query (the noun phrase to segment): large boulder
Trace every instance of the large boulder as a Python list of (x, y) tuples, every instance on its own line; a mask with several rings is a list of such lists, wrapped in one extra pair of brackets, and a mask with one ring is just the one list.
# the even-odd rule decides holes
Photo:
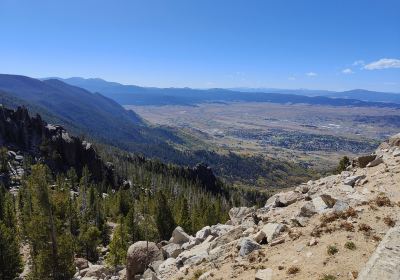
[(80, 270), (81, 270), (85, 269), (89, 267), (89, 261), (83, 258), (75, 258), (74, 261), (76, 267)]
[(244, 257), (249, 254), (255, 250), (257, 250), (261, 249), (261, 246), (250, 238), (245, 238), (241, 240), (240, 244), (240, 248), (239, 255), (243, 257)]
[(312, 199), (312, 203), (314, 204), (315, 209), (317, 213), (322, 213), (326, 211), (327, 210), (325, 209), (332, 208), (336, 202), (336, 199), (335, 199), (331, 196), (327, 194), (322, 194), (322, 195), (315, 197)]
[(218, 225), (212, 225), (211, 228), (211, 235), (216, 236), (220, 236), (226, 233), (235, 227), (232, 225), (220, 224), (216, 224)]
[(126, 265), (127, 273), (127, 280), (134, 280), (136, 274), (143, 273), (145, 270), (147, 265), (154, 261), (163, 260), (163, 256), (161, 250), (157, 247), (155, 243), (151, 242), (148, 242), (148, 247), (146, 241), (138, 241), (129, 247), (127, 254), (127, 267)]
[(85, 277), (89, 277), (104, 278), (108, 275), (110, 274), (110, 272), (108, 268), (102, 265), (93, 265), (89, 267), (85, 275)]
[(308, 200), (300, 209), (299, 216), (304, 217), (311, 217), (315, 214), (317, 213), (317, 212), (313, 203), (309, 201)]
[(269, 223), (265, 225), (264, 225), (261, 231), (265, 233), (265, 237), (267, 238), (267, 242), (269, 243), (274, 239), (283, 231), (286, 229), (286, 225), (279, 223)]
[(276, 194), (268, 199), (266, 203), (265, 207), (284, 207), (294, 203), (302, 198), (303, 198), (303, 196), (302, 192), (298, 191), (287, 191), (289, 192), (284, 192)]
[(275, 203), (277, 207), (284, 207), (294, 203), (302, 198), (303, 196), (301, 192), (293, 191), (289, 191), (284, 193), (279, 194)]
[(224, 245), (238, 239), (242, 236), (243, 230), (244, 229), (239, 226), (232, 229), (226, 233), (218, 237), (214, 240), (211, 243), (210, 248), (212, 249), (222, 245)]
[(345, 178), (347, 179), (344, 179), (343, 183), (344, 185), (348, 185), (354, 187), (354, 186), (357, 181), (366, 177), (365, 175), (354, 175), (356, 176), (352, 176)]
[(182, 227), (178, 226), (179, 227), (176, 227), (172, 233), (172, 236), (170, 242), (177, 244), (182, 244), (190, 241), (190, 236), (184, 231)]
[(242, 207), (233, 207), (235, 208), (231, 208), (228, 214), (229, 214), (230, 220), (232, 221), (233, 225), (238, 225), (242, 223), (242, 222), (245, 218), (250, 216), (251, 218), (252, 212), (253, 214), (255, 210), (254, 208)]
[(352, 165), (353, 167), (357, 167), (364, 168), (372, 161), (375, 160), (376, 156), (377, 155), (368, 155), (364, 156), (361, 156), (354, 159), (353, 158)]
[(211, 233), (211, 228), (210, 226), (206, 226), (204, 227), (196, 233), (195, 237), (200, 240), (205, 240)]
[(162, 251), (165, 258), (176, 258), (182, 251), (181, 245), (173, 243), (171, 243), (162, 247)]

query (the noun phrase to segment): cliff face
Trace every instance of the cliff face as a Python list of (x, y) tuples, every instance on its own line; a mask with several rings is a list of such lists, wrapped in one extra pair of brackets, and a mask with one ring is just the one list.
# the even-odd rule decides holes
[[(303, 184), (290, 191), (278, 193), (270, 198), (264, 207), (258, 209), (244, 207), (232, 208), (229, 213), (230, 219), (227, 223), (205, 227), (193, 236), (189, 236), (180, 228), (175, 229), (170, 240), (159, 244), (166, 260), (160, 264), (155, 262), (144, 274), (144, 279), (253, 279), (259, 280), (294, 279), (334, 279), (338, 280), (353, 279), (369, 280), (384, 279), (400, 279), (400, 133), (380, 145), (373, 155), (358, 158), (346, 171)], [(133, 264), (128, 262), (128, 267)]]
[(53, 171), (64, 172), (73, 166), (79, 175), (80, 175), (84, 166), (88, 167), (93, 179), (98, 182), (103, 181), (112, 186), (116, 185), (115, 175), (111, 164), (104, 163), (90, 143), (83, 141), (76, 137), (70, 135), (60, 126), (48, 124), (42, 120), (40, 116), (31, 117), (25, 107), (18, 107), (16, 111), (0, 107), (0, 146), (5, 146), (9, 149), (32, 157), (34, 161), (46, 163)]

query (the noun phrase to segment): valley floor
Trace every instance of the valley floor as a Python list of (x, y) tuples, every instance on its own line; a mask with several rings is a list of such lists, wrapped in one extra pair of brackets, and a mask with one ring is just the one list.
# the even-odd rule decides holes
[(200, 104), (196, 106), (124, 106), (127, 108), (132, 109), (151, 123), (171, 126), (183, 129), (191, 135), (195, 135), (207, 143), (223, 152), (228, 150), (243, 154), (259, 154), (281, 159), (295, 161), (321, 171), (332, 170), (343, 155), (354, 156), (371, 152), (375, 149), (379, 142), (400, 130), (400, 110), (387, 108), (343, 107), (262, 103), (251, 103), (239, 102), (237, 103), (226, 103)]

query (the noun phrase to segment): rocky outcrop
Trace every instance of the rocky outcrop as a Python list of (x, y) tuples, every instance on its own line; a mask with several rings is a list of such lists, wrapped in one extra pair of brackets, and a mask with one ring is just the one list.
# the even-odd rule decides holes
[(129, 247), (127, 254), (127, 267), (126, 265), (127, 273), (127, 280), (132, 280), (136, 279), (134, 275), (141, 274), (146, 270), (146, 266), (151, 263), (155, 261), (163, 260), (163, 256), (161, 250), (157, 247), (155, 243), (151, 242), (142, 241), (138, 241)]
[(72, 167), (80, 174), (84, 166), (88, 167), (93, 180), (99, 182), (103, 181), (112, 186), (116, 186), (118, 182), (111, 163), (104, 163), (92, 145), (88, 142), (68, 134), (61, 126), (48, 124), (41, 119), (40, 114), (33, 117), (29, 116), (28, 110), (23, 107), (18, 107), (16, 111), (1, 107), (0, 120), (0, 146), (5, 146), (14, 151), (29, 155), (38, 161), (46, 163), (53, 171), (64, 172)]

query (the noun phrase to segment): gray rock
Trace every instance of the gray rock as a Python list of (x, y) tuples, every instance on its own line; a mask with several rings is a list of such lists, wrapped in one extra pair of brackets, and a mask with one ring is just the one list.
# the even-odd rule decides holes
[(265, 268), (267, 269), (262, 269), (257, 271), (255, 276), (255, 280), (272, 280), (273, 272), (273, 270), (269, 268)]
[(376, 280), (380, 279), (391, 280), (396, 280), (400, 279), (400, 227), (396, 226), (388, 231), (368, 261), (359, 273), (358, 280)]
[(396, 157), (400, 156), (400, 149), (396, 149), (393, 153), (393, 156)]
[(337, 213), (340, 213), (348, 210), (350, 207), (348, 203), (342, 200), (337, 200), (334, 206), (333, 207), (333, 211)]
[(287, 191), (289, 192), (281, 193), (279, 194), (275, 203), (277, 207), (284, 207), (294, 203), (299, 200), (303, 197), (302, 193), (294, 191)]
[(216, 225), (212, 225), (211, 228), (211, 235), (216, 236), (220, 236), (226, 233), (235, 227), (232, 225), (222, 224), (218, 224)]
[(314, 205), (316, 212), (319, 213), (325, 212), (326, 209), (331, 208), (332, 208), (336, 201), (336, 200), (329, 195), (327, 194), (323, 194), (321, 195), (313, 198), (312, 201), (312, 202)]
[(179, 226), (177, 227), (176, 227), (172, 233), (172, 236), (170, 242), (177, 244), (182, 244), (190, 241), (190, 236)]
[(211, 234), (211, 228), (210, 226), (206, 226), (204, 227), (196, 233), (195, 237), (199, 239), (204, 240)]
[(245, 238), (241, 240), (240, 244), (240, 248), (239, 255), (243, 257), (249, 254), (255, 250), (257, 250), (261, 249), (261, 246), (250, 238)]
[(145, 280), (159, 280), (159, 279), (156, 274), (155, 272), (150, 269), (147, 269), (143, 274), (142, 279)]
[(229, 214), (230, 219), (234, 225), (238, 225), (242, 223), (242, 220), (246, 217), (250, 215), (251, 216), (252, 212), (253, 214), (255, 210), (254, 208), (242, 207), (235, 207), (230, 209)]
[[(354, 175), (356, 176), (351, 176), (346, 178), (343, 182), (344, 185), (348, 185), (354, 187), (354, 186), (356, 182), (357, 181), (361, 179), (365, 178), (365, 175)], [(372, 163), (371, 161), (370, 165)]]
[(299, 215), (291, 218), (291, 223), (292, 221), (293, 226), (301, 227), (305, 227), (307, 224), (309, 220), (309, 218), (308, 217), (300, 216)]
[(176, 258), (182, 251), (181, 245), (173, 243), (171, 243), (162, 247), (162, 251), (165, 259), (170, 258)]
[(377, 158), (369, 163), (368, 162), (367, 167), (373, 167), (377, 166), (382, 163), (384, 162), (382, 157), (379, 157)]
[(170, 279), (175, 276), (178, 272), (178, 268), (176, 264), (176, 260), (173, 258), (169, 258), (163, 262), (159, 267), (159, 271), (158, 274), (161, 279)]
[(315, 214), (317, 213), (316, 209), (313, 203), (311, 202), (306, 202), (300, 209), (300, 211), (299, 216), (304, 217), (311, 217)]
[(238, 239), (242, 236), (243, 230), (243, 228), (239, 226), (232, 229), (226, 233), (218, 237), (214, 240), (211, 243), (210, 248), (212, 249), (222, 245), (224, 245)]
[(110, 272), (108, 268), (102, 265), (93, 265), (89, 267), (85, 275), (85, 277), (92, 277), (103, 278), (109, 274), (110, 274)]

